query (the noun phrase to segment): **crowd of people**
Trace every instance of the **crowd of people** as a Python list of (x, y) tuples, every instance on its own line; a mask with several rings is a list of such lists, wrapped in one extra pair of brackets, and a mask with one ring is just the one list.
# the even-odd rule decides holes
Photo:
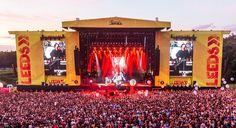
[(201, 90), (196, 92), (190, 91), (163, 91), (149, 92), (130, 94), (122, 94), (114, 96), (105, 96), (95, 92), (91, 93), (73, 92), (19, 92), (3, 94), (0, 94), (0, 127), (29, 128), (73, 128), (86, 127), (104, 127), (119, 128), (124, 127), (128, 128), (139, 127), (169, 128), (176, 127), (209, 128), (217, 128), (221, 127), (226, 128), (236, 128), (236, 90)]

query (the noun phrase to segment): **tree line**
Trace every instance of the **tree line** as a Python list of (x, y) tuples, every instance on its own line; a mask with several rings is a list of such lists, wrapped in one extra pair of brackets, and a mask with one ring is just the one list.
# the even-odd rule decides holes
[(11, 67), (16, 66), (16, 52), (14, 51), (9, 51), (11, 52), (7, 51), (7, 52), (0, 51), (0, 68), (13, 68)]
[(236, 35), (233, 34), (225, 38), (224, 39), (223, 51), (222, 70), (222, 78), (225, 78), (227, 82), (228, 81), (232, 81), (229, 79), (233, 77), (236, 81)]

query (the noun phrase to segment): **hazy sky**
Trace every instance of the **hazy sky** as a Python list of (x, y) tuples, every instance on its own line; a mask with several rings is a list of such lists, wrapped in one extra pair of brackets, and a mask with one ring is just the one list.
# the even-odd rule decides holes
[(162, 21), (172, 21), (172, 29), (177, 30), (194, 29), (227, 29), (236, 32), (236, 0), (0, 0), (0, 45), (15, 45), (15, 41), (14, 36), (8, 34), (8, 31), (15, 30), (61, 30), (61, 21), (69, 20), (73, 20), (77, 17), (81, 19), (85, 19), (107, 17), (117, 16), (122, 17), (145, 19), (154, 20), (156, 16)]

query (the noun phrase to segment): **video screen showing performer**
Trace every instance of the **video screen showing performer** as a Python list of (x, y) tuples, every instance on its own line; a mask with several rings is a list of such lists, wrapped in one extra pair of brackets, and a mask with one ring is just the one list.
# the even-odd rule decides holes
[(192, 70), (193, 46), (193, 41), (177, 40), (172, 40), (170, 43), (170, 75), (173, 76), (192, 76)]
[(64, 41), (55, 40), (51, 41), (52, 40), (45, 40), (47, 41), (43, 41), (44, 45), (44, 59), (45, 75), (62, 76), (66, 75), (66, 59), (65, 50), (66, 46)]

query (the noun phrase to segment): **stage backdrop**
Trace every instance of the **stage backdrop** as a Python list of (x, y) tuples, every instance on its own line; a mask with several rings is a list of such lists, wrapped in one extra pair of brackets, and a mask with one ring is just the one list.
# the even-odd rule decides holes
[[(21, 85), (41, 85), (42, 83), (43, 82), (53, 84), (65, 84), (65, 83), (69, 85), (79, 85), (80, 83), (80, 76), (76, 76), (75, 72), (74, 57), (74, 50), (76, 45), (79, 49), (79, 37), (78, 32), (70, 32), (48, 31), (33, 31), (29, 32), (25, 31), (24, 31), (9, 32), (16, 35), (16, 43), (17, 56), (18, 78), (18, 84)], [(67, 75), (65, 76), (46, 76), (45, 74), (44, 61), (44, 44), (42, 39), (42, 35), (46, 40), (54, 40), (55, 38), (62, 37), (66, 44), (66, 67)]]
[[(219, 87), (221, 84), (221, 73), (222, 57), (223, 35), (226, 32), (220, 31), (172, 31), (168, 32), (156, 32), (156, 47), (159, 47), (160, 51), (160, 71), (159, 76), (155, 76), (155, 86), (164, 86), (174, 82), (182, 83), (181, 80), (185, 80), (185, 77), (191, 78), (186, 81), (193, 83), (197, 82), (199, 86), (208, 87)], [(40, 85), (44, 82), (49, 83), (75, 85), (80, 85), (80, 76), (76, 76), (75, 70), (74, 55), (74, 50), (76, 45), (79, 49), (79, 37), (78, 32), (69, 32), (47, 31), (34, 31), (30, 32), (24, 31), (15, 31), (10, 33), (16, 35), (17, 58), (18, 74), (18, 85)], [(180, 39), (187, 37), (197, 37), (192, 43), (193, 54), (192, 63), (192, 68), (191, 66), (192, 74), (189, 76), (170, 76), (170, 42), (174, 37), (180, 37)], [(65, 42), (66, 52), (66, 76), (45, 76), (44, 59), (44, 44), (42, 38), (42, 34), (46, 39), (53, 40), (57, 37), (63, 37), (63, 41)]]

